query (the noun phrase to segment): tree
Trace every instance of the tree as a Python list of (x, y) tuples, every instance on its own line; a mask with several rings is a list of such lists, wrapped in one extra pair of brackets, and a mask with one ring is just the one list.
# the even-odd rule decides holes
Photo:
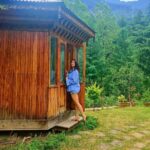
[(150, 76), (150, 48), (149, 47), (145, 47), (141, 49), (139, 56), (139, 65), (138, 63), (139, 66), (143, 71), (145, 75)]
[(81, 1), (83, 0), (64, 0), (64, 1), (68, 8), (70, 8), (76, 15), (90, 26), (93, 27), (93, 22), (95, 22), (93, 15), (88, 9), (86, 5)]
[(150, 60), (149, 48), (150, 46), (150, 19), (148, 19), (150, 15), (148, 15), (150, 11), (147, 11), (147, 15), (144, 11), (135, 11), (133, 19), (131, 16), (130, 18), (120, 17), (118, 24), (116, 19), (108, 5), (104, 2), (100, 2), (94, 9), (89, 11), (85, 4), (80, 0), (64, 0), (67, 4), (76, 14), (96, 31), (95, 43), (90, 39), (87, 49), (87, 70), (86, 74), (87, 78), (87, 84), (89, 85), (95, 82), (103, 87), (104, 87), (104, 95), (109, 96), (113, 95), (116, 96), (123, 94), (130, 100), (134, 95), (136, 93), (141, 93), (149, 86), (150, 82), (149, 72)]
[[(95, 42), (89, 44), (89, 48), (87, 50), (87, 78), (88, 83), (96, 82), (97, 82), (102, 85), (104, 85), (103, 81), (105, 76), (108, 74), (109, 70), (109, 65), (108, 58), (111, 54), (114, 48), (114, 42), (113, 44), (114, 39), (117, 35), (119, 29), (118, 28), (115, 18), (112, 13), (110, 9), (106, 4), (107, 3), (101, 3), (97, 5), (93, 11), (94, 16), (95, 18), (95, 22), (93, 26), (96, 32), (96, 35)], [(95, 71), (93, 73), (93, 67)], [(92, 75), (92, 79), (91, 77)]]

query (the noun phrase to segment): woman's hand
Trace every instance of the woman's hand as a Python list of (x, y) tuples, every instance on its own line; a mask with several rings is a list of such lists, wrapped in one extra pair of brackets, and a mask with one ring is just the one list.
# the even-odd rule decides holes
[(66, 69), (65, 73), (66, 81), (68, 78), (68, 71)]
[(65, 73), (65, 77), (68, 77), (68, 71), (66, 69)]

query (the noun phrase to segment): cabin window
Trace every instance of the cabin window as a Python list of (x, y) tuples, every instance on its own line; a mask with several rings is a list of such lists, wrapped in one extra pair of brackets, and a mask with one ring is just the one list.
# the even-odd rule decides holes
[(53, 37), (51, 39), (51, 44), (50, 59), (50, 84), (52, 85), (56, 84), (56, 57), (57, 43), (57, 38)]
[(64, 83), (64, 78), (65, 64), (65, 45), (63, 44), (61, 44), (61, 55), (60, 68), (60, 77), (61, 83)]
[(80, 79), (81, 83), (83, 80), (83, 48), (77, 48), (76, 51), (76, 59), (79, 65), (80, 71)]

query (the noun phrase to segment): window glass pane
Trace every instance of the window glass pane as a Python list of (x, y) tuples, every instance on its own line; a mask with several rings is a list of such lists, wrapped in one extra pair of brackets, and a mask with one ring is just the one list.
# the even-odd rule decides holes
[(60, 69), (61, 73), (60, 71), (61, 78), (62, 79), (60, 79), (63, 84), (64, 82), (64, 78), (65, 64), (65, 45), (63, 44), (61, 44), (61, 60), (60, 64), (61, 62), (60, 67)]
[(84, 80), (83, 79), (83, 49), (81, 48), (77, 48), (76, 51), (76, 59), (79, 65), (80, 71), (80, 81)]
[(57, 38), (53, 37), (51, 39), (51, 52), (50, 57), (51, 55), (50, 60), (50, 84), (53, 84), (51, 85), (56, 84), (56, 56), (57, 42)]

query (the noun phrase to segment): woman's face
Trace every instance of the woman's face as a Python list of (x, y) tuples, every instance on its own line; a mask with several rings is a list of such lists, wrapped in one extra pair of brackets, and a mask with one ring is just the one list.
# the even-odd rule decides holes
[(71, 62), (71, 67), (74, 68), (75, 66), (75, 61), (73, 59)]

